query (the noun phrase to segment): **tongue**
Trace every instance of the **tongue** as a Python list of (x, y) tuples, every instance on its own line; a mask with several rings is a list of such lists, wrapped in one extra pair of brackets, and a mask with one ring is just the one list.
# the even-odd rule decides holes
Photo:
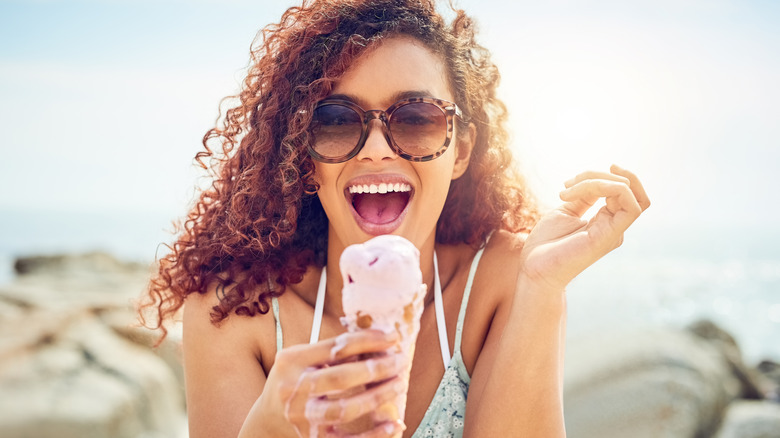
[(385, 194), (357, 194), (353, 196), (353, 205), (358, 214), (365, 220), (372, 223), (383, 224), (391, 222), (399, 216), (405, 207), (408, 200), (408, 194), (392, 192)]

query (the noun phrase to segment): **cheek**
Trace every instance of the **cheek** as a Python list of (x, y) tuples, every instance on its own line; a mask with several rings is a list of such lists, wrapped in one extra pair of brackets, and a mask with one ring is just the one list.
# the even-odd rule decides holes
[(443, 156), (436, 160), (442, 159), (442, 161), (437, 163), (430, 162), (431, 166), (423, 171), (421, 180), (422, 180), (425, 197), (430, 197), (430, 201), (437, 203), (443, 203), (451, 183), (453, 170), (453, 161), (448, 157)]

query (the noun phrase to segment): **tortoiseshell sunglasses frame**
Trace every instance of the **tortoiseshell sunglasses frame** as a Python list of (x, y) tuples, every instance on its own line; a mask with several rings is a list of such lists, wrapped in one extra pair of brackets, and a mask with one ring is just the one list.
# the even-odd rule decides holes
[[(400, 157), (413, 162), (423, 162), (432, 160), (444, 154), (451, 141), (454, 130), (454, 120), (455, 116), (462, 118), (461, 110), (456, 104), (442, 99), (423, 97), (414, 97), (401, 100), (393, 104), (386, 110), (365, 110), (352, 101), (339, 99), (323, 100), (316, 105), (315, 110), (325, 105), (341, 105), (351, 109), (361, 116), (363, 122), (361, 135), (354, 148), (348, 153), (339, 157), (324, 157), (315, 151), (313, 142), (308, 145), (309, 154), (318, 161), (326, 163), (339, 163), (347, 161), (357, 155), (364, 146), (369, 133), (368, 124), (372, 119), (379, 119), (382, 123), (382, 130), (386, 140), (394, 152)], [(444, 113), (446, 122), (446, 137), (442, 146), (435, 152), (429, 155), (419, 156), (408, 154), (395, 142), (389, 129), (388, 122), (393, 112), (402, 107), (414, 103), (422, 103), (431, 104), (437, 107)]]

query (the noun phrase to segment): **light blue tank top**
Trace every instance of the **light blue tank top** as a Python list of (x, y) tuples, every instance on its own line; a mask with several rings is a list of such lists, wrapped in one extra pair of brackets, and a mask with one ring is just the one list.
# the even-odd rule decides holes
[[(448, 437), (461, 438), (463, 433), (466, 402), (470, 381), (470, 377), (463, 362), (461, 351), (462, 332), (468, 302), (475, 274), (484, 249), (484, 247), (477, 252), (472, 261), (457, 320), (453, 356), (449, 359), (449, 344), (447, 338), (441, 295), (441, 283), (438, 272), (438, 265), (434, 254), (434, 262), (436, 283), (434, 289), (437, 325), (439, 329), (439, 337), (445, 369), (445, 373), (423, 418), (412, 438), (431, 437)], [(313, 326), (310, 342), (314, 343), (318, 341), (322, 312), (322, 301), (324, 301), (325, 269), (323, 269), (317, 296)], [(271, 302), (276, 323), (277, 350), (280, 350), (283, 346), (278, 300), (274, 297)]]

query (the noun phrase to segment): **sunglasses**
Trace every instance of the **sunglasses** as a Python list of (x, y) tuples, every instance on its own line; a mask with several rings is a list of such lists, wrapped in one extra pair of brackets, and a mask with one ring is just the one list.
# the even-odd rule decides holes
[(313, 139), (309, 146), (309, 153), (316, 160), (327, 163), (342, 163), (357, 155), (364, 145), (369, 133), (368, 123), (374, 119), (381, 120), (384, 137), (395, 153), (406, 160), (417, 162), (430, 161), (442, 155), (450, 144), (454, 127), (454, 116), (462, 117), (461, 111), (456, 104), (441, 99), (417, 97), (400, 100), (385, 110), (364, 110), (353, 102), (346, 100), (325, 100), (318, 103), (313, 113), (310, 129)]

